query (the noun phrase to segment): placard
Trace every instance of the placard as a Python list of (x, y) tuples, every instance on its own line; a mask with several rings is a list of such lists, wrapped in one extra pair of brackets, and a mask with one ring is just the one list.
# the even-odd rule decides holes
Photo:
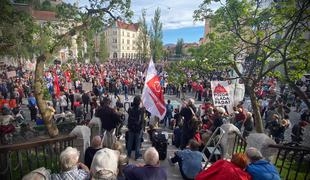
[(7, 74), (7, 78), (17, 77), (16, 76), (16, 71), (10, 71), (5, 74)]
[(85, 92), (89, 92), (93, 90), (93, 84), (88, 82), (83, 82), (82, 85), (82, 90)]
[(227, 81), (211, 81), (212, 96), (214, 105), (217, 106), (222, 106), (229, 105), (232, 101), (232, 99), (229, 92), (230, 92), (229, 88), (230, 86)]

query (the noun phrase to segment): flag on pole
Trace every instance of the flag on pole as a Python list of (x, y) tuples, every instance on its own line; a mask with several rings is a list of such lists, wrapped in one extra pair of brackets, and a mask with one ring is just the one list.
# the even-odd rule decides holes
[(142, 95), (142, 100), (143, 104), (147, 111), (149, 111), (151, 114), (163, 119), (166, 113), (166, 109), (165, 104), (164, 97), (160, 83), (160, 79), (155, 68), (155, 66), (151, 58), (148, 68)]
[(54, 72), (54, 92), (57, 98), (61, 97), (60, 96), (60, 89), (58, 79), (58, 74), (57, 76), (56, 72)]

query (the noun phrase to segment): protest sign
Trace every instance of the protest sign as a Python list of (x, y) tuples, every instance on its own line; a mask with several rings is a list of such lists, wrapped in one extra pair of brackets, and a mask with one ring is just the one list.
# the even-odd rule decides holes
[(7, 78), (17, 77), (16, 76), (16, 71), (10, 71), (5, 74), (7, 74)]
[(211, 81), (212, 96), (214, 105), (217, 106), (222, 106), (229, 105), (231, 103), (232, 99), (229, 92), (229, 86), (230, 86), (227, 81)]
[(83, 82), (82, 85), (82, 90), (85, 92), (89, 92), (93, 90), (93, 86), (92, 83), (87, 82)]

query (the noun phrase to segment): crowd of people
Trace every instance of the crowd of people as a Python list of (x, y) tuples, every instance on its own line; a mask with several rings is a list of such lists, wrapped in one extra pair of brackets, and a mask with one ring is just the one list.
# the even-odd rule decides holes
[[(42, 167), (31, 172), (23, 177), (23, 180), (42, 179), (62, 180), (75, 179), (87, 180), (87, 179), (126, 180), (167, 180), (167, 170), (160, 166), (159, 153), (153, 146), (145, 150), (143, 158), (144, 162), (139, 164), (133, 164), (129, 163), (128, 158), (124, 153), (122, 144), (118, 141), (113, 144), (112, 148), (108, 148), (101, 144), (101, 136), (95, 136), (92, 141), (92, 146), (88, 148), (85, 154), (85, 164), (80, 162), (79, 158), (80, 154), (76, 148), (68, 147), (60, 153), (60, 159), (61, 171), (58, 173), (51, 173), (51, 171)], [(233, 155), (231, 160), (219, 160), (204, 170), (201, 163), (202, 159), (201, 151), (199, 153), (199, 145), (197, 141), (191, 140), (189, 144), (189, 149), (175, 152), (175, 156), (169, 160), (171, 164), (178, 163), (183, 179), (193, 179), (200, 180), (211, 179), (220, 180), (224, 179), (241, 180), (259, 180), (263, 179), (270, 180), (281, 180), (280, 176), (275, 166), (263, 158), (262, 154), (255, 148), (248, 148), (245, 153), (237, 153)]]
[[(78, 162), (79, 153), (75, 148), (69, 147), (60, 154), (61, 173), (51, 175), (47, 178), (56, 179), (143, 179), (167, 179), (167, 172), (160, 167), (161, 151), (157, 148), (148, 148), (142, 156), (141, 147), (143, 140), (143, 133), (148, 130), (151, 142), (155, 141), (158, 127), (173, 129), (172, 144), (181, 149), (176, 152), (174, 157), (167, 159), (173, 164), (178, 163), (181, 175), (185, 179), (206, 179), (210, 178), (221, 179), (229, 177), (229, 173), (221, 173), (224, 167), (237, 172), (234, 176), (246, 179), (270, 179), (269, 174), (276, 178), (280, 179), (278, 172), (273, 165), (263, 159), (262, 155), (257, 149), (249, 148), (245, 154), (235, 154), (230, 162), (225, 160), (218, 161), (204, 171), (201, 164), (203, 157), (201, 151), (212, 134), (224, 124), (234, 124), (242, 133), (245, 139), (255, 128), (255, 121), (251, 112), (251, 107), (247, 106), (245, 102), (241, 102), (233, 108), (233, 113), (229, 113), (224, 107), (215, 107), (212, 102), (212, 94), (210, 80), (221, 80), (228, 72), (223, 73), (215, 72), (211, 77), (207, 76), (193, 82), (190, 77), (184, 84), (177, 84), (168, 81), (168, 75), (164, 70), (165, 64), (158, 64), (157, 69), (161, 79), (160, 83), (163, 88), (165, 94), (180, 97), (181, 92), (193, 97), (183, 101), (180, 107), (174, 107), (167, 99), (165, 119), (160, 120), (147, 112), (141, 103), (141, 98), (138, 94), (142, 93), (147, 65), (133, 60), (112, 60), (103, 64), (90, 64), (70, 63), (62, 65), (55, 64), (45, 68), (43, 77), (44, 83), (43, 91), (49, 107), (57, 114), (70, 112), (74, 114), (78, 124), (84, 123), (96, 116), (102, 121), (103, 138), (99, 136), (94, 137), (91, 146), (86, 150), (84, 164)], [(310, 112), (304, 102), (294, 93), (285, 86), (280, 85), (280, 92), (277, 92), (277, 79), (268, 77), (264, 79), (256, 89), (260, 110), (263, 118), (266, 131), (277, 143), (281, 143), (285, 140), (283, 135), (289, 126), (293, 126), (291, 136), (293, 142), (299, 144), (303, 141), (303, 128), (310, 122)], [(17, 113), (22, 105), (27, 106), (30, 112), (30, 120), (38, 124), (41, 120), (36, 99), (34, 95), (34, 73), (19, 67), (8, 67), (8, 71), (16, 71), (16, 76), (7, 79), (5, 73), (1, 74), (0, 91), (0, 108), (2, 115), (0, 131), (2, 135), (15, 130)], [(300, 122), (290, 125), (289, 114), (293, 109), (300, 114)], [(46, 169), (42, 168), (32, 172), (24, 178), (32, 178), (48, 174)], [(121, 136), (123, 125), (127, 125), (126, 139), (125, 144), (126, 149), (116, 140)], [(127, 164), (133, 151), (135, 151), (134, 160), (140, 159), (143, 155), (145, 164)], [(303, 78), (298, 84), (305, 92), (309, 90), (309, 82)], [(127, 110), (124, 103), (129, 101), (129, 95), (134, 95), (133, 101)], [(194, 76), (194, 72), (184, 70), (189, 77)], [(196, 107), (195, 101), (203, 102), (200, 107)], [(128, 116), (126, 124), (124, 116), (127, 112)], [(257, 173), (263, 170), (267, 173)], [(119, 97), (124, 96), (124, 101)], [(23, 101), (26, 97), (28, 102)]]

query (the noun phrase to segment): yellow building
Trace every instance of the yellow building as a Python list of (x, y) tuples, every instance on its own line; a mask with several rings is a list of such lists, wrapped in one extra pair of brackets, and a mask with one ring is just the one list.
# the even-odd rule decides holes
[(116, 58), (121, 59), (121, 58), (130, 59), (135, 59), (139, 57), (139, 53), (137, 47), (137, 43), (140, 31), (139, 29), (139, 25), (138, 23), (132, 24), (128, 24), (120, 21), (116, 21), (116, 23), (112, 26), (106, 29), (105, 32), (106, 42), (107, 46), (107, 50), (109, 54), (109, 58), (116, 59)]

